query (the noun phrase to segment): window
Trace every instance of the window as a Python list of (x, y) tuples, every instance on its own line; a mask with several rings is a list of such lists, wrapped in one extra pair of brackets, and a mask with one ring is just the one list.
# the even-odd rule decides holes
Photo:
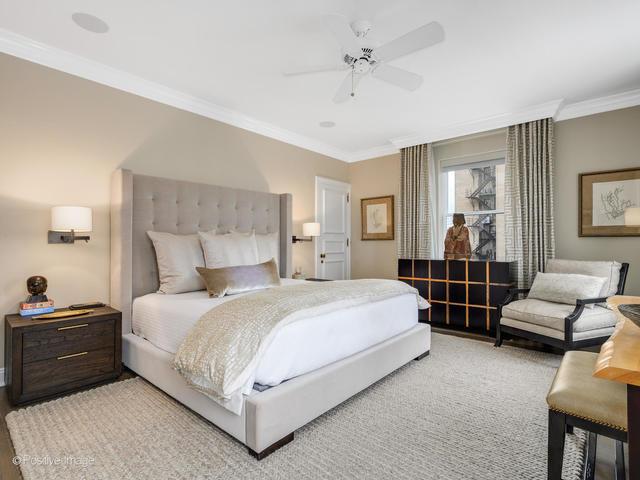
[(445, 232), (452, 224), (453, 213), (463, 213), (470, 232), (472, 258), (491, 260), (504, 260), (504, 158), (500, 158), (481, 162), (447, 165), (443, 162), (441, 166), (442, 175), (441, 180), (441, 186), (444, 196), (445, 214), (442, 219)]

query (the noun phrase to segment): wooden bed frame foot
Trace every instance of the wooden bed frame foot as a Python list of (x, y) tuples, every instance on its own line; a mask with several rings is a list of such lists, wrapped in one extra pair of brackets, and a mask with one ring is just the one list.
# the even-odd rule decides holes
[(416, 361), (419, 361), (428, 356), (429, 356), (430, 352), (430, 350), (429, 350), (415, 358)]
[(252, 450), (251, 448), (247, 447), (250, 454), (256, 458), (259, 461), (263, 459), (280, 448), (294, 440), (294, 431), (292, 433), (282, 438), (260, 452), (259, 453)]

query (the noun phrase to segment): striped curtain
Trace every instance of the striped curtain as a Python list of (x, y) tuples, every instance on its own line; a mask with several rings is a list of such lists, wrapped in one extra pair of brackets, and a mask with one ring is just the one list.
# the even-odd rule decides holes
[(553, 209), (553, 163), (554, 125), (551, 117), (509, 127), (507, 135), (507, 151), (505, 169), (505, 227), (506, 259), (517, 263), (516, 276), (518, 288), (529, 288), (537, 271), (544, 271), (547, 259), (555, 257), (555, 245)]
[(430, 186), (430, 173), (429, 164), (432, 160), (432, 150), (430, 144), (424, 144), (401, 149), (401, 179), (396, 231), (398, 258), (415, 259), (430, 259), (432, 250), (432, 233), (433, 203), (429, 201), (432, 194)]

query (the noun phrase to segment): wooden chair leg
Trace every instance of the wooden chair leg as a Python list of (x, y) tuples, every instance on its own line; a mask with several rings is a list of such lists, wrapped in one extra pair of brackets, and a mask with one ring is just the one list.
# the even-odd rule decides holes
[(585, 467), (584, 478), (586, 480), (594, 480), (595, 478), (596, 450), (597, 452), (597, 433), (589, 432), (588, 438), (587, 455)]
[(564, 450), (565, 438), (566, 418), (565, 414), (551, 410), (549, 410), (548, 431), (548, 480), (561, 480)]
[(624, 444), (620, 441), (616, 441), (615, 450), (615, 480), (626, 480), (625, 464), (624, 453)]
[(500, 325), (499, 320), (498, 321), (496, 327), (496, 340), (494, 345), (495, 347), (499, 347), (502, 345), (503, 341)]

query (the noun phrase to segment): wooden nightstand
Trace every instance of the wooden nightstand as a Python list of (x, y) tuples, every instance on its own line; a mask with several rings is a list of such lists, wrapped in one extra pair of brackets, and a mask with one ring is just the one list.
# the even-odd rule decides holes
[(36, 320), (15, 314), (5, 315), (5, 379), (9, 400), (14, 404), (22, 404), (50, 397), (118, 377), (121, 372), (121, 312), (109, 307), (101, 307), (86, 315), (62, 319)]

